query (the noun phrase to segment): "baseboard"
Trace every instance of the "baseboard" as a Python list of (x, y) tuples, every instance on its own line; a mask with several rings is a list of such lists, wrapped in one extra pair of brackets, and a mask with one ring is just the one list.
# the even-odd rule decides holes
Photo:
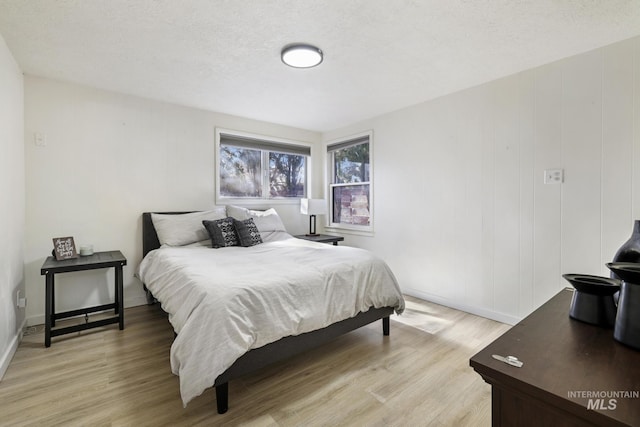
[(438, 296), (413, 289), (403, 289), (403, 292), (408, 295), (448, 307), (463, 311), (468, 313), (483, 317), (503, 323), (514, 325), (523, 319), (518, 317), (495, 311), (481, 308), (458, 303), (449, 299)]
[(24, 319), (20, 327), (17, 332), (12, 339), (5, 353), (1, 355), (0, 360), (0, 380), (1, 382), (17, 349), (21, 341), (23, 336), (23, 332), (26, 324), (26, 319)]
[(147, 305), (147, 302), (146, 295), (143, 294), (143, 295), (125, 299), (124, 303), (124, 307), (127, 308), (139, 306), (143, 305)]

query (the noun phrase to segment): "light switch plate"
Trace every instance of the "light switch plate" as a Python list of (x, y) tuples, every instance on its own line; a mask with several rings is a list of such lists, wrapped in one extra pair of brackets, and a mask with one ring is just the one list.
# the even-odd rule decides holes
[(563, 169), (548, 169), (544, 171), (544, 184), (559, 184), (563, 182)]

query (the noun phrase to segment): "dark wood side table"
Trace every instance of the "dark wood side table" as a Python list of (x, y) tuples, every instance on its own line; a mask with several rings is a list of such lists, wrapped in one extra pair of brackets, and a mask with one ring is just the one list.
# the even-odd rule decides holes
[(335, 246), (338, 246), (338, 242), (344, 241), (344, 237), (338, 236), (334, 236), (323, 234), (318, 234), (316, 235), (295, 235), (294, 237), (301, 239), (317, 242), (324, 243), (331, 243)]
[[(640, 426), (640, 353), (613, 340), (613, 331), (571, 319), (568, 314), (573, 290), (568, 288), (561, 291), (550, 300), (470, 359), (470, 364), (492, 388), (492, 426)], [(493, 354), (516, 357), (525, 364), (520, 368), (514, 367), (493, 358)]]
[[(58, 261), (52, 255), (47, 258), (41, 268), (41, 275), (45, 275), (46, 294), (45, 307), (45, 347), (51, 347), (51, 337), (103, 326), (114, 323), (119, 323), (119, 329), (124, 330), (123, 287), (123, 266), (127, 265), (127, 260), (120, 251), (108, 251), (106, 252), (97, 252), (92, 255), (77, 258)], [(105, 268), (115, 268), (115, 299), (114, 303), (90, 307), (59, 313), (55, 313), (55, 284), (54, 280), (55, 274)], [(83, 313), (87, 319), (85, 323), (72, 326), (54, 329), (56, 320), (82, 315)], [(104, 311), (114, 309), (114, 316), (94, 321), (88, 321), (88, 314), (100, 311)]]

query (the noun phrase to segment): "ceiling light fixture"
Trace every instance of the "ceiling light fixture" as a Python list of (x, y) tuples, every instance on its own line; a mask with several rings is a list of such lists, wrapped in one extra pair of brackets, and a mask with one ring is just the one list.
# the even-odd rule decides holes
[(295, 68), (310, 68), (319, 65), (323, 60), (323, 52), (318, 48), (312, 45), (299, 43), (291, 44), (284, 47), (281, 52), (281, 58), (283, 63)]

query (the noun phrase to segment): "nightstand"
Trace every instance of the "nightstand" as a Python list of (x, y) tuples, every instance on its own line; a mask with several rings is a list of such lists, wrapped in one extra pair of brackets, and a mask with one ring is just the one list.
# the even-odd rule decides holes
[(345, 237), (327, 235), (323, 234), (319, 234), (315, 235), (295, 235), (294, 237), (301, 239), (317, 242), (324, 243), (331, 243), (335, 246), (338, 246), (338, 242), (343, 241)]
[[(97, 252), (92, 255), (76, 258), (57, 261), (52, 255), (47, 258), (41, 268), (41, 275), (45, 275), (46, 294), (45, 311), (45, 348), (50, 346), (52, 337), (107, 325), (118, 322), (120, 331), (124, 329), (123, 290), (123, 266), (127, 265), (127, 260), (120, 251), (109, 251), (107, 252)], [(114, 303), (74, 310), (61, 313), (55, 313), (55, 291), (54, 278), (55, 274), (106, 268), (115, 268), (115, 279), (114, 287), (115, 299)], [(85, 314), (85, 323), (56, 329), (52, 329), (56, 325), (56, 320), (82, 315)], [(87, 314), (114, 309), (114, 315), (104, 319), (89, 322)]]

